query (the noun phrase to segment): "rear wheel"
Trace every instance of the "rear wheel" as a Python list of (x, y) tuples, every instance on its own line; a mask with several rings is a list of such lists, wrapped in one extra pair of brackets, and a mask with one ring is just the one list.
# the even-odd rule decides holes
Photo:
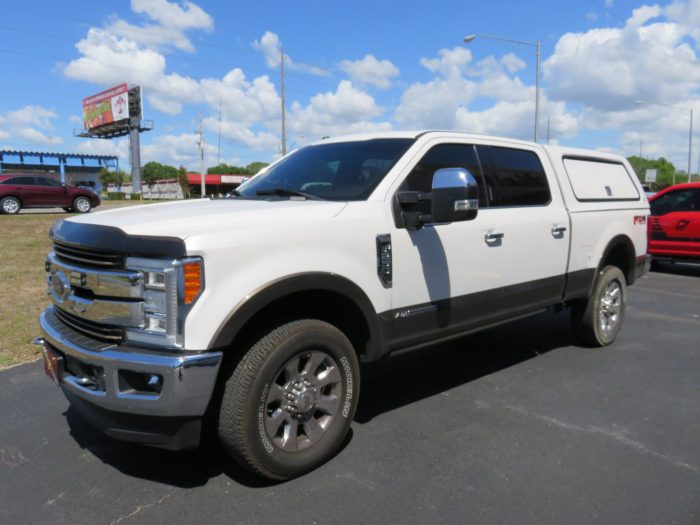
[(21, 203), (18, 199), (14, 197), (9, 196), (0, 200), (0, 210), (5, 214), (16, 214), (20, 211), (21, 207)]
[(287, 323), (271, 331), (254, 344), (237, 365), (225, 383), (219, 414), (218, 433), (225, 450), (242, 465), (257, 474), (270, 479), (287, 479), (298, 476), (317, 467), (332, 457), (340, 446), (347, 433), (357, 405), (359, 390), (359, 363), (351, 343), (341, 331), (324, 321), (307, 319)]
[(75, 199), (73, 203), (72, 209), (80, 213), (85, 213), (89, 212), (92, 207), (90, 201), (87, 197), (81, 196)]
[(626, 278), (620, 269), (614, 266), (606, 266), (599, 272), (597, 281), (592, 295), (587, 300), (574, 304), (572, 312), (572, 319), (578, 335), (585, 343), (596, 346), (603, 346), (608, 345), (615, 341), (624, 321), (626, 302)]

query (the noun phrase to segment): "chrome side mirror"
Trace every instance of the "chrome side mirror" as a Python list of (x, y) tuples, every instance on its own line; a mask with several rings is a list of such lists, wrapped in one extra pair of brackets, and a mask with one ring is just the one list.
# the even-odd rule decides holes
[(444, 168), (436, 171), (433, 176), (431, 202), (431, 222), (444, 223), (469, 220), (473, 220), (478, 214), (478, 184), (474, 176), (467, 170), (463, 168)]

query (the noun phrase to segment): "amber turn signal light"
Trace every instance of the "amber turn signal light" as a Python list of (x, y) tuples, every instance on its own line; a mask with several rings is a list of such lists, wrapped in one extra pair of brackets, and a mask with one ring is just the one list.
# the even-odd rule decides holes
[(202, 271), (201, 262), (188, 262), (184, 264), (184, 304), (191, 304), (198, 296), (202, 288)]

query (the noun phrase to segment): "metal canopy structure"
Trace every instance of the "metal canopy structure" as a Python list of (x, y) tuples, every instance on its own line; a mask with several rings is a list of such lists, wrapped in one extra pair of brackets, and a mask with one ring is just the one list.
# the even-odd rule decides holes
[(118, 169), (119, 163), (117, 156), (33, 151), (9, 150), (0, 150), (0, 173), (15, 172), (36, 172), (60, 174), (62, 182), (65, 182), (65, 173), (82, 173), (97, 174), (102, 167)]

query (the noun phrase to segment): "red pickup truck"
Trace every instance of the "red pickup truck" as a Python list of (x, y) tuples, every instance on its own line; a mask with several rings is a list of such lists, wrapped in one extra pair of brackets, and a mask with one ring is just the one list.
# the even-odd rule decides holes
[(668, 187), (649, 198), (651, 213), (649, 223), (649, 252), (655, 260), (668, 260), (694, 262), (700, 262), (700, 182), (693, 182)]

